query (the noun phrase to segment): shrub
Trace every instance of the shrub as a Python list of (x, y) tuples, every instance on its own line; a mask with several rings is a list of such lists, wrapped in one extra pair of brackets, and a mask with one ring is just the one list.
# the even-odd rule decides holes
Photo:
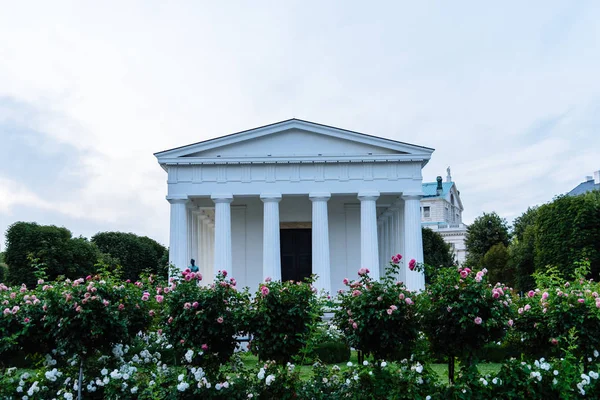
[(475, 359), (480, 348), (489, 343), (501, 340), (512, 322), (510, 318), (512, 314), (511, 307), (512, 301), (510, 289), (499, 284), (492, 287), (488, 285), (484, 270), (475, 273), (468, 268), (438, 270), (424, 293), (420, 297), (420, 310), (423, 316), (422, 327), (430, 342), (434, 352), (447, 355), (449, 363), (449, 378), (452, 382), (454, 375), (454, 357), (460, 357), (470, 365)]
[(211, 377), (218, 373), (219, 366), (229, 360), (235, 350), (237, 343), (235, 337), (242, 329), (242, 309), (245, 305), (246, 295), (237, 291), (235, 279), (228, 279), (226, 271), (220, 271), (214, 283), (209, 286), (200, 286), (201, 275), (188, 269), (183, 272), (183, 278), (177, 281), (172, 278), (172, 286), (159, 289), (156, 298), (162, 300), (164, 294), (165, 308), (163, 318), (164, 331), (171, 344), (183, 350), (187, 350), (186, 360), (188, 364), (202, 366)]
[(258, 355), (260, 360), (273, 360), (279, 363), (284, 364), (291, 361), (293, 356), (297, 355), (306, 344), (321, 314), (321, 307), (310, 280), (303, 282), (285, 281), (287, 282), (271, 281), (267, 277), (267, 282), (261, 284), (251, 303), (251, 307), (247, 315), (246, 330), (254, 336), (250, 345), (251, 351)]
[[(416, 294), (407, 290), (402, 282), (396, 282), (394, 278), (398, 272), (399, 268), (398, 264), (392, 264), (381, 281), (374, 281), (368, 276), (369, 269), (362, 268), (358, 271), (359, 279), (355, 282), (344, 278), (344, 283), (348, 289), (339, 293), (338, 298), (340, 302), (339, 307), (336, 311), (334, 321), (343, 331), (351, 347), (361, 350), (366, 355), (370, 354), (378, 360), (398, 359), (409, 356), (418, 334), (417, 312), (415, 303)], [(398, 255), (397, 262), (402, 257)]]

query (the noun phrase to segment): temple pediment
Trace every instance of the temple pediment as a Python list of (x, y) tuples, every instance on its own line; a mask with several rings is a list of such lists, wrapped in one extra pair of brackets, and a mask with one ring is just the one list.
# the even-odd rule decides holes
[(165, 151), (154, 154), (161, 164), (197, 163), (216, 162), (262, 162), (309, 161), (355, 161), (366, 159), (374, 160), (391, 158), (397, 160), (408, 157), (422, 158), (426, 163), (434, 149), (382, 138), (296, 119), (285, 121)]

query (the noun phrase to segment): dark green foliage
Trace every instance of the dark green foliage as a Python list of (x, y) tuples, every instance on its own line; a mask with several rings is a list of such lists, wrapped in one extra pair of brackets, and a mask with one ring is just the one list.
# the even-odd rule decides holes
[(564, 277), (568, 279), (573, 277), (575, 263), (586, 258), (590, 261), (592, 278), (598, 279), (600, 271), (600, 192), (591, 192), (578, 196), (558, 196), (553, 202), (540, 206), (537, 213), (535, 237), (535, 263), (537, 271), (544, 270), (547, 265), (552, 265), (560, 267)]
[(136, 280), (140, 278), (140, 274), (147, 271), (156, 274), (160, 273), (161, 276), (166, 276), (166, 265), (161, 265), (164, 260), (164, 255), (167, 249), (155, 241), (147, 237), (142, 237), (132, 233), (116, 232), (102, 232), (92, 236), (92, 241), (98, 248), (100, 252), (110, 255), (112, 259), (122, 267), (124, 279)]
[(502, 243), (498, 243), (490, 248), (483, 258), (483, 264), (488, 270), (488, 278), (489, 282), (494, 284), (498, 282), (501, 282), (510, 286), (514, 286), (514, 271), (508, 266), (509, 254), (507, 247)]
[(37, 259), (39, 264), (45, 266), (48, 278), (53, 279), (60, 275), (72, 278), (88, 275), (94, 271), (94, 267), (97, 257), (97, 253), (93, 245), (84, 238), (72, 238), (71, 232), (63, 227), (38, 225), (37, 223), (17, 222), (9, 227), (6, 233), (6, 244), (5, 261), (9, 268), (7, 281), (12, 284), (25, 283), (29, 286), (36, 284), (36, 277), (32, 274), (31, 258)]
[(454, 257), (450, 245), (445, 242), (440, 234), (428, 228), (422, 228), (423, 247), (424, 257), (424, 263), (434, 267), (450, 267), (454, 265)]
[(507, 221), (494, 212), (490, 213), (485, 213), (476, 219), (467, 229), (467, 236), (465, 242), (468, 254), (466, 264), (473, 268), (481, 268), (486, 267), (482, 264), (484, 255), (495, 245), (501, 243), (508, 247), (510, 236)]
[(314, 349), (314, 354), (321, 362), (329, 364), (346, 362), (350, 359), (351, 351), (348, 345), (344, 341), (340, 340), (331, 340), (316, 345)]

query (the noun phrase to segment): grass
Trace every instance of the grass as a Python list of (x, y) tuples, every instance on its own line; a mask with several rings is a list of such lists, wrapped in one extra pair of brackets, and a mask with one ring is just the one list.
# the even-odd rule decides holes
[[(448, 369), (447, 364), (432, 364), (431, 366), (438, 376), (440, 383), (448, 383)], [(501, 364), (497, 363), (483, 363), (478, 365), (478, 369), (482, 375), (496, 373), (500, 370)], [(241, 355), (241, 359), (247, 367), (254, 367), (258, 362), (258, 358), (247, 351)], [(301, 379), (306, 380), (312, 376), (312, 365), (296, 365), (296, 370), (299, 371)], [(354, 364), (358, 363), (356, 351), (352, 351), (350, 361)], [(343, 370), (348, 368), (346, 362), (342, 363), (330, 364), (330, 367), (337, 365)], [(458, 371), (460, 365), (456, 365), (456, 370)]]

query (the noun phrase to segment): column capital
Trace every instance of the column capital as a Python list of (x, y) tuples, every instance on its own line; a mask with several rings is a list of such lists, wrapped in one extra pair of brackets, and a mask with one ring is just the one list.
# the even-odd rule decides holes
[(282, 198), (282, 195), (279, 193), (261, 193), (260, 195), (260, 199), (264, 202), (280, 202)]
[(405, 192), (407, 193), (403, 193), (402, 198), (404, 200), (421, 200), (424, 194), (423, 192)]
[(220, 194), (213, 194), (211, 195), (211, 199), (216, 203), (231, 203), (233, 200), (233, 195), (230, 193), (222, 193)]
[(376, 191), (362, 191), (358, 193), (358, 199), (362, 201), (365, 200), (376, 200), (380, 197), (380, 192)]
[(168, 195), (167, 197), (166, 195), (166, 200), (171, 204), (186, 204), (189, 200), (187, 195)]
[(313, 193), (309, 193), (309, 199), (312, 201), (328, 201), (331, 197), (331, 193), (325, 192), (311, 192)]

